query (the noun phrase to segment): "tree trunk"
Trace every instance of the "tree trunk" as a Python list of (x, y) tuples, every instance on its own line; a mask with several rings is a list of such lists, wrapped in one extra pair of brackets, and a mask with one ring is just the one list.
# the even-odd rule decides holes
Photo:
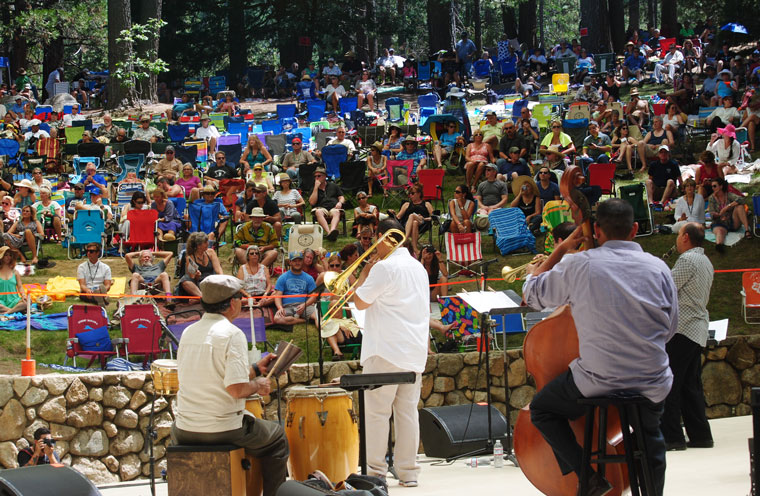
[(430, 53), (443, 49), (449, 50), (452, 49), (451, 42), (449, 5), (438, 0), (427, 0), (427, 13), (428, 41)]
[(628, 31), (638, 30), (640, 27), (640, 5), (639, 0), (629, 0), (628, 6), (629, 8), (629, 18)]
[[(160, 19), (162, 16), (162, 0), (140, 0), (137, 18), (137, 23), (145, 25), (151, 19)], [(152, 36), (147, 40), (139, 42), (135, 48), (140, 56), (155, 61), (158, 55), (159, 47), (159, 36)], [(147, 100), (154, 103), (157, 101), (157, 74), (150, 74), (149, 78), (140, 83), (139, 95), (142, 100)]]
[[(27, 61), (28, 49), (27, 38), (21, 28), (17, 27), (11, 34), (10, 65), (12, 77), (17, 76), (17, 71), (20, 67), (24, 67), (28, 72), (30, 68)], [(26, 12), (29, 8), (27, 0), (16, 0), (15, 5), (14, 16), (21, 12)], [(11, 12), (9, 8), (3, 8), (3, 22), (6, 26), (10, 24)], [(13, 82), (13, 79), (7, 83), (9, 88)], [(7, 76), (7, 71), (3, 76)], [(43, 74), (44, 79), (47, 74)]]
[(648, 27), (656, 27), (656, 0), (647, 0), (647, 13)]
[(536, 20), (536, 15), (537, 7), (536, 0), (527, 0), (519, 5), (518, 18), (519, 27), (518, 30), (518, 37), (520, 42), (526, 43), (531, 47), (537, 47), (536, 32), (537, 25)]
[[(376, 0), (366, 0), (366, 26), (377, 26), (376, 15)], [(368, 38), (368, 59), (371, 66), (374, 62), (379, 56), (378, 51), (378, 39), (375, 35)]]
[(609, 50), (610, 39), (607, 4), (607, 0), (581, 0), (581, 16), (580, 27), (588, 29), (588, 35), (580, 38), (581, 44), (589, 53), (600, 53), (599, 51), (605, 52)]
[(248, 59), (245, 23), (245, 2), (242, 0), (230, 0), (228, 4), (228, 39), (227, 39), (229, 59), (229, 77), (228, 86), (233, 89), (241, 79), (247, 67)]
[(501, 3), (501, 14), (504, 31), (507, 39), (514, 39), (518, 37), (517, 29), (517, 25), (514, 7), (506, 5), (505, 3)]
[(678, 36), (677, 17), (677, 0), (661, 0), (661, 36), (668, 38)]
[(542, 48), (546, 48), (545, 43), (545, 38), (544, 7), (544, 0), (539, 0), (538, 5), (539, 34), (539, 43)]
[[(117, 68), (116, 63), (123, 59), (124, 54), (128, 52), (130, 48), (126, 42), (119, 43), (115, 40), (120, 36), (120, 31), (131, 28), (131, 21), (130, 0), (108, 0), (108, 8), (107, 12), (108, 20), (108, 62), (109, 72), (113, 75)], [(108, 81), (108, 108), (112, 109), (121, 106), (127, 95), (127, 89), (117, 77), (111, 76)]]
[(480, 0), (473, 0), (472, 9), (472, 21), (474, 25), (474, 38), (473, 40), (479, 52), (483, 48), (482, 37), (481, 14), (481, 4)]
[(609, 22), (612, 46), (613, 53), (622, 53), (626, 42), (625, 30), (624, 7), (624, 0), (609, 0)]

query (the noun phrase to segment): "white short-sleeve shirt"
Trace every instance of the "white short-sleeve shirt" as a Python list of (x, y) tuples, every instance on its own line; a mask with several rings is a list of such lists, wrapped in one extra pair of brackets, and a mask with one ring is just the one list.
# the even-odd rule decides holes
[(420, 373), (424, 371), (427, 358), (430, 310), (429, 303), (429, 290), (427, 273), (421, 263), (412, 257), (406, 248), (398, 248), (392, 255), (373, 266), (367, 279), (356, 291), (357, 296), (363, 301), (370, 304), (366, 311), (361, 357), (362, 365), (371, 356), (379, 356), (402, 369)]
[(92, 264), (89, 260), (87, 260), (78, 266), (78, 279), (84, 279), (88, 289), (93, 290), (97, 290), (102, 285), (105, 280), (110, 280), (112, 279), (110, 266), (99, 260), (96, 264)]
[(241, 428), (245, 407), (245, 398), (235, 399), (225, 389), (230, 385), (249, 382), (248, 348), (245, 336), (242, 331), (220, 314), (205, 313), (198, 322), (187, 327), (181, 337), (177, 354), (179, 387), (175, 420), (177, 427), (185, 431), (210, 433), (234, 430)]

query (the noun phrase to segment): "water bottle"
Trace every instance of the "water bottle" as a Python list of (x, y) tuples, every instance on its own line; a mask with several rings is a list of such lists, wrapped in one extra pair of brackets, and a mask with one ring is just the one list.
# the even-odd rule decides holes
[(502, 468), (504, 463), (503, 456), (503, 446), (500, 440), (497, 439), (494, 445), (493, 452), (493, 468)]

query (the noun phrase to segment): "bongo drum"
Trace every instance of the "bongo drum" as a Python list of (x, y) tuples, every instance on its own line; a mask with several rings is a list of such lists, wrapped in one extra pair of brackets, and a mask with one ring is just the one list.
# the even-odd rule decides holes
[(179, 387), (177, 360), (159, 359), (152, 362), (151, 369), (155, 393), (159, 395), (173, 395), (177, 394)]
[(359, 454), (359, 438), (357, 417), (354, 411), (351, 394), (341, 388), (322, 388), (292, 387), (287, 394), (286, 433), (290, 448), (288, 466), (291, 477), (297, 480), (305, 480), (312, 471), (319, 469), (332, 481), (341, 481), (357, 470)]

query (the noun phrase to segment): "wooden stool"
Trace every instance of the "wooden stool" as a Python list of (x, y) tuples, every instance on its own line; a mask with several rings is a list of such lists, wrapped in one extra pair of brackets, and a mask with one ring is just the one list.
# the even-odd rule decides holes
[(260, 496), (262, 492), (261, 466), (257, 459), (246, 455), (243, 448), (233, 445), (177, 445), (167, 447), (167, 479), (169, 496), (182, 496), (190, 494), (213, 494), (221, 496)]
[[(586, 398), (580, 399), (578, 403), (587, 407), (584, 440), (581, 475), (579, 479), (580, 494), (584, 494), (588, 489), (588, 485), (591, 474), (587, 472), (590, 464), (597, 464), (599, 474), (604, 476), (605, 472), (604, 465), (610, 463), (626, 463), (632, 496), (651, 496), (655, 494), (654, 479), (647, 457), (647, 449), (641, 422), (640, 405), (650, 401), (642, 395), (632, 395)], [(625, 452), (624, 455), (612, 455), (606, 454), (607, 411), (611, 405), (618, 409)], [(594, 419), (595, 408), (599, 408), (599, 423), (597, 437), (596, 450), (593, 449)], [(633, 426), (633, 436), (630, 431)]]

